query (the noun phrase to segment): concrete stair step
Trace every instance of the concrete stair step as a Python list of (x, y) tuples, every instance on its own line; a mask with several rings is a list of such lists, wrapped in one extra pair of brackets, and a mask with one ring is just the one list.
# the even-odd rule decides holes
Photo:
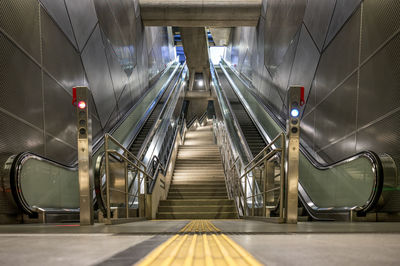
[(196, 206), (194, 209), (193, 206), (160, 206), (158, 210), (160, 212), (175, 212), (173, 213), (180, 212), (236, 212), (235, 206), (231, 205), (225, 205), (227, 206), (221, 205), (206, 205), (202, 206)]
[(193, 195), (168, 195), (167, 199), (172, 199), (170, 200), (177, 199), (227, 199), (227, 195), (212, 195), (214, 196), (206, 195), (200, 195), (197, 194)]
[(226, 192), (226, 190), (225, 186), (216, 187), (212, 188), (202, 188), (194, 187), (180, 188), (176, 188), (171, 186), (169, 192), (172, 193), (178, 193), (197, 192), (201, 193), (206, 192), (217, 192), (219, 193)]
[(178, 189), (176, 190), (185, 189), (226, 189), (225, 182), (223, 184), (221, 181), (221, 184), (199, 184), (195, 183), (191, 184), (171, 184), (170, 188), (170, 192), (173, 189)]
[(225, 191), (220, 192), (218, 191), (191, 191), (187, 192), (169, 192), (168, 197), (185, 196), (223, 196), (227, 196), (227, 192)]
[(175, 199), (171, 200), (161, 200), (159, 206), (193, 206), (191, 207), (201, 206), (218, 205), (225, 206), (230, 205), (234, 205), (234, 204), (233, 200), (227, 199), (192, 199), (186, 200), (178, 199)]
[(237, 214), (234, 212), (161, 212), (157, 214), (157, 219), (233, 219), (237, 218)]
[(214, 185), (225, 185), (225, 181), (223, 180), (173, 180), (172, 183), (172, 185), (209, 185), (207, 186)]

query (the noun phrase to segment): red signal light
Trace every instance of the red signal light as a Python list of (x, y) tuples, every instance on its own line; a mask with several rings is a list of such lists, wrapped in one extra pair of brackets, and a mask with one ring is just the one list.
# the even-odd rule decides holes
[(86, 107), (86, 103), (83, 101), (79, 101), (78, 106), (80, 109), (85, 109)]

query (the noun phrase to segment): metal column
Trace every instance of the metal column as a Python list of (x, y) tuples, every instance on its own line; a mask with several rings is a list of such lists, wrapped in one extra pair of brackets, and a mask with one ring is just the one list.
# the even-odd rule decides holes
[(90, 114), (89, 116), (88, 104), (90, 97), (90, 90), (86, 87), (76, 87), (74, 90), (74, 97), (77, 104), (77, 114), (78, 136), (78, 163), (80, 200), (80, 225), (90, 225), (94, 224), (93, 205), (93, 181), (92, 158), (92, 128)]
[(298, 191), (299, 169), (299, 158), (300, 124), (300, 117), (301, 107), (304, 103), (303, 97), (304, 93), (304, 87), (290, 87), (289, 90), (288, 104), (289, 110), (289, 118), (287, 122), (287, 137), (288, 141), (287, 154), (287, 189), (286, 196), (287, 200), (286, 211), (286, 219), (287, 223), (297, 223), (298, 215)]

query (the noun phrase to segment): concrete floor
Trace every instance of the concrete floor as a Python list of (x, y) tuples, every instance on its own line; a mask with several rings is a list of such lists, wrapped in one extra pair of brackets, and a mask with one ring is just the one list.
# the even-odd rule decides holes
[[(400, 223), (358, 223), (314, 222), (300, 223), (296, 225), (274, 224), (259, 221), (239, 220), (213, 220), (213, 224), (252, 254), (262, 263), (272, 265), (398, 265), (400, 260)], [(126, 224), (107, 226), (99, 224), (90, 227), (47, 225), (6, 225), (0, 226), (0, 265), (131, 265), (138, 261), (153, 249), (177, 232), (190, 221), (144, 221)]]

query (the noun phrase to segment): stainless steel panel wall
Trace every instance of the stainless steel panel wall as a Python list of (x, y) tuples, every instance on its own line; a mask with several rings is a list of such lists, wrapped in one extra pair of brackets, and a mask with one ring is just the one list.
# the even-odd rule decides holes
[(105, 53), (104, 46), (98, 44), (102, 44), (102, 40), (99, 27), (97, 27), (91, 36), (85, 48), (82, 53), (82, 58), (86, 73), (91, 86), (91, 90), (96, 104), (101, 107), (98, 111), (102, 125), (105, 125), (110, 117), (112, 111), (116, 105), (116, 99), (106, 58)]
[[(277, 115), (284, 122), (287, 115), (284, 107), (287, 87), (292, 84), (300, 84), (306, 87), (307, 101), (302, 124), (303, 142), (322, 163), (330, 163), (366, 149), (370, 149), (379, 153), (386, 152), (395, 158), (396, 162), (400, 166), (400, 140), (398, 131), (400, 120), (400, 2), (395, 0), (382, 1), (370, 0), (336, 0), (282, 1), (263, 1), (263, 8), (258, 28), (254, 33), (257, 40), (256, 49), (249, 47), (249, 51), (256, 51), (257, 55), (245, 55), (258, 60), (252, 66), (252, 74), (248, 75), (248, 70), (243, 66), (236, 66), (237, 70), (245, 73), (250, 78), (259, 96)], [(236, 54), (241, 45), (248, 46), (250, 36), (229, 43), (226, 60), (234, 62)], [(294, 60), (289, 60), (288, 51), (294, 45)], [(233, 29), (233, 36), (240, 36), (241, 28)], [(300, 37), (297, 42), (297, 34), (300, 30)], [(260, 67), (261, 60), (266, 67)]]
[(55, 81), (47, 75), (45, 73), (43, 77), (44, 99), (44, 112), (46, 120), (45, 123), (45, 129), (47, 133), (65, 142), (75, 148), (76, 148), (77, 139), (76, 124), (76, 115), (74, 106), (71, 103), (71, 96)]
[(40, 46), (39, 3), (35, 0), (2, 0), (0, 3), (0, 27), (4, 34), (5, 33), (18, 45), (22, 47), (28, 54), (40, 63)]
[(400, 35), (397, 35), (394, 39), (378, 52), (374, 55), (375, 56), (360, 68), (360, 74), (359, 109), (358, 124), (360, 127), (394, 110), (399, 108), (400, 98)]
[[(4, 35), (0, 33), (0, 84), (1, 88), (0, 93), (0, 108), (15, 115), (41, 129), (44, 127), (43, 120), (42, 91), (41, 71), (40, 67), (36, 64), (22, 52), (8, 39)], [(24, 98), (20, 96), (24, 94)], [(30, 109), (30, 112), (25, 111)]]
[(55, 20), (57, 24), (65, 34), (74, 46), (77, 47), (76, 44), (74, 33), (71, 25), (70, 20), (66, 6), (66, 3), (62, 0), (40, 0), (44, 8), (51, 17)]
[(315, 43), (319, 50), (322, 50), (323, 45), (325, 41), (326, 36), (336, 2), (336, 0), (327, 0), (323, 1), (317, 0), (308, 0), (308, 4), (304, 18), (304, 23), (311, 35), (314, 39)]
[(71, 94), (71, 88), (75, 85), (82, 85), (84, 82), (84, 72), (79, 53), (70, 41), (45, 11), (44, 9), (41, 9), (41, 19), (42, 41), (42, 52), (43, 68), (55, 78), (65, 89), (69, 89)]
[(320, 103), (323, 99), (345, 79), (350, 73), (356, 69), (358, 65), (359, 45), (360, 15), (358, 11), (343, 28), (336, 37), (326, 49), (324, 53), (322, 54), (320, 63), (315, 77), (316, 95), (316, 104)]
[[(140, 18), (138, 2), (129, 0), (107, 1), (95, 0), (1, 0), (0, 6), (0, 165), (10, 156), (25, 151), (31, 151), (65, 164), (73, 163), (76, 159), (76, 141), (75, 110), (71, 103), (71, 87), (78, 85), (88, 85), (92, 92), (89, 111), (92, 118), (94, 141), (116, 124), (121, 117), (138, 101), (148, 87), (149, 81), (148, 52), (154, 50), (152, 75), (159, 73), (172, 58), (174, 53), (163, 51), (170, 50), (166, 28), (154, 28), (150, 35), (146, 34)], [(16, 209), (6, 199), (6, 195), (0, 191), (0, 223), (6, 221), (4, 214), (16, 213)], [(151, 39), (151, 43), (147, 45), (146, 36)], [(1, 178), (5, 174), (0, 172)]]
[(336, 0), (335, 10), (331, 19), (331, 21), (328, 33), (326, 38), (325, 47), (326, 47), (335, 36), (340, 29), (342, 28), (346, 21), (352, 14), (357, 8), (362, 0)]
[(343, 84), (336, 89), (324, 100), (319, 104), (316, 110), (315, 133), (315, 148), (318, 150), (323, 148), (333, 142), (350, 133), (355, 131), (356, 127), (356, 110), (355, 106), (357, 105), (357, 74), (355, 74)]
[(95, 25), (97, 22), (97, 18), (95, 9), (92, 0), (65, 0), (65, 4), (68, 8), (69, 18), (72, 24), (74, 31), (74, 35), (78, 44), (79, 51), (82, 51), (91, 33), (94, 29)]

